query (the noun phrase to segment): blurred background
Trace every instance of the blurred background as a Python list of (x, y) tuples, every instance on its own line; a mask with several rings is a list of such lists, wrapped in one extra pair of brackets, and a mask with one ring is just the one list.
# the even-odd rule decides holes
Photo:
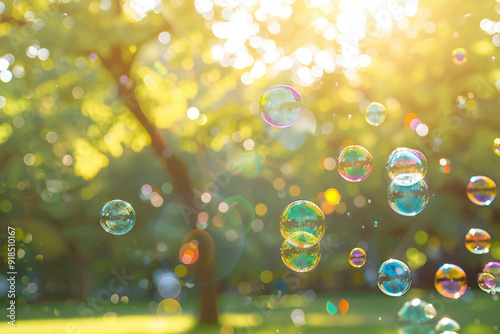
[[(482, 207), (471, 203), (465, 193), (470, 177), (483, 174), (500, 183), (500, 148), (493, 143), (500, 134), (500, 2), (486, 1), (240, 0), (148, 0), (36, 1), (0, 1), (0, 205), (2, 270), (0, 274), (0, 304), (7, 306), (7, 226), (16, 227), (17, 327), (0, 324), (2, 333), (307, 333), (323, 333), (340, 330), (350, 333), (407, 333), (396, 322), (396, 313), (406, 301), (418, 297), (436, 306), (437, 320), (445, 315), (458, 321), (464, 333), (498, 333), (498, 297), (479, 290), (476, 278), (487, 262), (500, 260), (500, 202)], [(284, 207), (298, 198), (315, 202), (326, 215), (327, 229), (321, 244), (322, 260), (314, 271), (302, 274), (291, 271), (281, 261), (279, 218)], [(398, 146), (419, 149), (428, 159), (429, 205), (415, 217), (400, 216), (387, 205), (387, 156)], [(264, 123), (258, 106), (262, 93), (272, 85), (291, 85), (303, 96), (303, 115), (294, 126), (282, 130)], [(377, 266), (389, 258), (401, 259), (412, 269), (413, 283), (409, 293), (397, 298), (384, 295), (375, 284)], [(371, 175), (360, 183), (345, 182), (335, 169), (339, 150), (353, 144), (364, 146), (374, 156)], [(110, 235), (98, 224), (102, 207), (114, 198), (129, 202), (138, 216), (134, 229), (122, 236)], [(458, 301), (444, 298), (434, 290), (434, 273), (444, 262), (459, 265), (467, 274), (469, 289)], [(493, 239), (489, 254), (471, 254), (464, 245), (465, 234), (473, 226), (488, 231)], [(386, 121), (376, 128), (365, 121), (364, 110), (374, 100), (387, 108)], [(355, 247), (366, 249), (367, 263), (360, 269), (349, 266), (348, 254)], [(200, 243), (194, 254), (184, 256), (191, 239)], [(412, 333), (433, 333), (433, 325), (417, 326)], [(228, 228), (227, 222), (236, 217), (241, 223), (236, 230)], [(341, 311), (327, 310), (328, 300)]]

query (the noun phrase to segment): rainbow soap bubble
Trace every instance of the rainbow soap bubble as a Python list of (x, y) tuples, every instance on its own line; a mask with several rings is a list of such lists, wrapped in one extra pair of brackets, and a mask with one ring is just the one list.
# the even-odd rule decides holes
[(467, 195), (470, 200), (475, 204), (482, 206), (487, 206), (491, 204), (495, 199), (497, 194), (496, 183), (488, 177), (484, 176), (472, 176), (467, 187)]
[(372, 161), (372, 157), (369, 151), (363, 147), (357, 145), (353, 145), (344, 148), (339, 154), (337, 161), (337, 168), (340, 175), (346, 180), (352, 182), (358, 182), (368, 177), (371, 172), (373, 165)]
[(365, 264), (366, 260), (366, 253), (363, 249), (359, 248), (355, 248), (350, 252), (349, 257), (349, 262), (353, 267), (358, 268), (362, 267)]
[(494, 141), (493, 146), (493, 152), (498, 156), (500, 156), (500, 138), (496, 138)]
[(437, 291), (443, 296), (452, 299), (457, 299), (461, 297), (465, 292), (467, 288), (467, 282), (466, 275), (462, 268), (456, 265), (452, 264), (443, 264), (437, 271), (435, 275), (434, 285)]
[(381, 291), (387, 295), (392, 296), (400, 296), (404, 294), (408, 291), (410, 287), (412, 282), (412, 278), (411, 271), (407, 265), (403, 262), (399, 260), (393, 259), (389, 259), (381, 264), (377, 271), (376, 280), (378, 286)]
[(404, 147), (397, 147), (389, 156), (386, 165), (386, 170), (388, 175), (392, 180), (396, 175), (403, 174), (418, 174), (423, 178), (426, 174), (428, 167), (426, 158), (423, 153), (417, 150)]
[(459, 332), (461, 328), (459, 324), (454, 320), (447, 317), (442, 317), (437, 323), (435, 327), (435, 332), (438, 333), (448, 333), (446, 334), (453, 333), (457, 333)]
[(365, 119), (367, 123), (374, 126), (378, 126), (383, 123), (386, 117), (386, 110), (385, 106), (380, 103), (376, 102), (371, 102), (365, 109), (364, 116), (365, 114)]
[(460, 65), (466, 62), (467, 60), (467, 51), (463, 48), (457, 48), (452, 51), (452, 59), (454, 63)]
[(120, 200), (113, 200), (104, 205), (101, 211), (100, 218), (100, 223), (104, 230), (111, 234), (118, 235), (122, 235), (130, 231), (133, 227), (135, 223), (136, 219), (135, 211), (132, 206), (128, 203), (124, 201)]
[(424, 210), (429, 200), (429, 193), (427, 185), (419, 174), (399, 174), (393, 178), (389, 184), (387, 191), (387, 197), (390, 207), (397, 213), (404, 216), (414, 216)]
[(491, 238), (489, 233), (481, 229), (477, 228), (471, 228), (466, 235), (465, 240), (465, 245), (467, 249), (471, 252), (475, 254), (484, 254), (489, 252), (491, 245)]
[(319, 263), (321, 256), (320, 245), (314, 235), (303, 231), (298, 231), (290, 234), (281, 246), (281, 255), (283, 263), (290, 269), (297, 272), (307, 272), (315, 268)]
[(495, 276), (490, 273), (484, 272), (483, 272), (478, 275), (478, 285), (480, 289), (486, 292), (491, 292), (495, 291), (496, 285), (496, 280)]
[(285, 128), (290, 126), (297, 122), (301, 115), (302, 111), (302, 99), (299, 93), (293, 88), (288, 86), (281, 85), (277, 86), (273, 86), (267, 89), (262, 95), (260, 101), (260, 109), (263, 119), (270, 125), (280, 128)]
[(285, 207), (280, 218), (280, 231), (285, 241), (292, 233), (299, 232), (305, 232), (312, 235), (314, 237), (314, 241), (310, 239), (313, 244), (320, 241), (325, 233), (326, 228), (325, 217), (321, 209), (315, 204), (306, 200), (297, 200)]
[(485, 266), (483, 270), (484, 273), (488, 273), (493, 275), (494, 276), (496, 281), (495, 292), (500, 292), (500, 262), (490, 262), (485, 265)]
[(430, 321), (436, 316), (437, 312), (435, 308), (432, 304), (416, 298), (412, 300), (405, 302), (401, 309), (397, 312), (397, 319), (398, 323), (403, 324), (407, 323), (410, 324), (422, 323), (426, 323)]

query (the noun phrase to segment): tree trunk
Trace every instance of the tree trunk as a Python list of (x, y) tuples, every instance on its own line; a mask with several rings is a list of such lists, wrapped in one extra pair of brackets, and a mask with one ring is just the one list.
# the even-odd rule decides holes
[[(135, 83), (130, 79), (126, 84), (122, 84), (119, 79), (122, 74), (129, 75), (130, 66), (127, 73), (112, 71), (117, 68), (110, 64), (117, 64), (110, 59), (103, 59), (103, 63), (114, 77), (118, 87), (119, 96), (141, 124), (151, 138), (153, 148), (159, 158), (163, 161), (165, 170), (172, 181), (174, 190), (187, 207), (192, 207), (194, 194), (187, 169), (185, 165), (173, 152), (167, 145), (159, 133), (156, 128), (143, 111), (137, 99), (135, 92)], [(218, 287), (217, 283), (211, 283), (204, 285), (200, 285), (200, 296), (199, 300), (200, 316), (200, 323), (209, 324), (218, 323), (218, 311), (217, 307)], [(204, 280), (215, 275), (213, 264), (207, 266), (196, 266), (195, 273), (198, 279), (202, 278)], [(188, 224), (191, 229), (196, 229), (196, 215), (189, 215)], [(112, 56), (115, 61), (119, 59), (114, 52)], [(116, 52), (120, 52), (115, 47)]]

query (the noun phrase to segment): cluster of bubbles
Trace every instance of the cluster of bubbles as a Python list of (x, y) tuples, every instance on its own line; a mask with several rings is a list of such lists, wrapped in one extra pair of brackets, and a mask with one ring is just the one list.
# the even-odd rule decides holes
[(261, 114), (266, 123), (277, 128), (286, 128), (296, 123), (302, 114), (302, 99), (299, 93), (294, 88), (283, 85), (276, 86), (273, 86), (267, 89), (262, 95), (260, 101), (260, 108)]
[(481, 206), (487, 206), (491, 204), (495, 200), (497, 192), (496, 186), (495, 182), (488, 177), (484, 176), (472, 176), (467, 187), (467, 195), (470, 200), (475, 204)]
[(326, 228), (325, 217), (320, 208), (315, 204), (306, 200), (297, 200), (286, 206), (281, 215), (280, 220), (280, 232), (285, 240), (282, 245), (281, 250), (281, 255), (283, 263), (290, 269), (297, 272), (306, 272), (315, 268), (319, 263), (321, 256), (320, 246), (319, 242), (325, 233)]
[(414, 216), (424, 210), (429, 200), (429, 190), (424, 178), (427, 171), (427, 160), (421, 151), (403, 147), (399, 147), (392, 152), (389, 156), (386, 165), (386, 171), (391, 180), (388, 187), (387, 194), (388, 202), (391, 208), (397, 213), (404, 216)]
[(132, 206), (128, 203), (122, 200), (112, 200), (104, 205), (101, 211), (100, 218), (100, 223), (104, 230), (111, 234), (116, 235), (122, 235), (128, 232), (132, 229), (134, 225), (136, 220), (136, 216), (135, 211)]
[(373, 165), (373, 160), (369, 151), (364, 147), (357, 145), (352, 145), (344, 148), (339, 154), (337, 160), (337, 169), (342, 178), (351, 182), (358, 182), (368, 177), (371, 172)]
[(467, 289), (467, 280), (466, 275), (463, 269), (457, 265), (444, 263), (438, 270), (435, 275), (434, 284), (437, 291), (443, 296), (447, 298), (454, 299), (458, 299), (464, 294)]
[(376, 279), (377, 285), (381, 291), (387, 295), (397, 297), (406, 293), (410, 288), (412, 281), (411, 271), (405, 263), (396, 259), (389, 259), (382, 263), (377, 270)]
[(413, 300), (405, 302), (397, 314), (397, 320), (399, 332), (403, 334), (422, 333), (447, 333), (445, 334), (458, 333), (460, 330), (460, 325), (454, 320), (447, 317), (443, 317), (433, 326), (433, 322), (437, 314), (436, 309), (433, 304), (424, 301), (417, 298), (413, 299)]
[(383, 123), (386, 117), (386, 110), (385, 106), (380, 103), (376, 102), (371, 102), (365, 109), (364, 116), (365, 114), (365, 119), (367, 123), (373, 126), (378, 126)]
[(500, 291), (500, 262), (488, 262), (484, 267), (482, 272), (478, 276), (478, 286), (484, 291), (494, 294)]

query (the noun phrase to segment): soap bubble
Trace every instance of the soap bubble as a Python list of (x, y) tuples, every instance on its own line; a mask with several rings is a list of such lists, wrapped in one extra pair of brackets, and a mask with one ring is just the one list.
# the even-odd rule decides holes
[(434, 282), (436, 290), (443, 296), (452, 299), (457, 299), (461, 297), (465, 292), (467, 288), (467, 282), (466, 275), (462, 268), (456, 265), (452, 264), (445, 264), (440, 267), (436, 273)]
[(376, 281), (378, 286), (381, 291), (390, 296), (400, 296), (407, 292), (411, 285), (412, 281), (411, 271), (407, 265), (403, 262), (399, 260), (393, 259), (389, 259), (381, 264), (377, 271)]
[(493, 148), (494, 153), (498, 156), (500, 156), (500, 138), (496, 138), (494, 141)]
[(489, 178), (485, 176), (472, 176), (467, 187), (467, 195), (470, 200), (475, 204), (482, 206), (487, 206), (491, 204), (495, 199), (497, 192), (496, 185), (494, 181)]
[(460, 65), (466, 62), (467, 60), (467, 51), (463, 48), (457, 48), (452, 51), (452, 58), (454, 63)]
[(135, 223), (136, 219), (135, 211), (132, 206), (128, 203), (124, 201), (120, 200), (114, 200), (109, 202), (102, 208), (100, 218), (100, 223), (103, 228), (109, 233), (116, 235), (122, 235), (126, 233), (131, 230)]
[(424, 210), (429, 200), (429, 193), (427, 185), (420, 175), (416, 174), (400, 174), (392, 179), (388, 187), (387, 194), (388, 202), (391, 208), (398, 214), (406, 216), (414, 216)]
[(496, 287), (496, 280), (495, 276), (490, 273), (485, 272), (478, 274), (478, 285), (483, 291), (490, 292), (494, 291)]
[(483, 270), (483, 272), (492, 274), (495, 278), (496, 280), (496, 284), (495, 291), (498, 292), (500, 291), (500, 262), (490, 262), (486, 264)]
[(164, 299), (158, 304), (157, 311), (157, 316), (161, 318), (168, 320), (166, 321), (172, 320), (172, 324), (176, 323), (175, 322), (174, 319), (179, 319), (179, 318), (182, 314), (182, 309), (180, 304), (174, 299)]
[(450, 332), (452, 333), (460, 331), (460, 325), (454, 320), (447, 317), (444, 317), (438, 321), (435, 327), (435, 331), (438, 333)]
[(282, 245), (281, 252), (282, 262), (290, 269), (297, 272), (307, 272), (315, 268), (318, 264), (321, 257), (320, 246), (318, 241), (312, 234), (302, 231), (296, 231), (298, 232), (291, 233)]
[(378, 126), (384, 122), (386, 115), (386, 110), (385, 106), (380, 103), (376, 102), (371, 102), (365, 109), (365, 119), (369, 124), (374, 126)]
[(260, 102), (260, 109), (262, 117), (268, 124), (279, 128), (283, 128), (291, 126), (300, 118), (302, 111), (302, 99), (299, 93), (294, 89), (292, 87), (280, 85), (281, 86), (272, 86), (263, 93)]
[(363, 266), (365, 264), (366, 260), (366, 253), (363, 249), (359, 248), (355, 248), (350, 252), (349, 257), (349, 263), (354, 267), (359, 268)]
[(397, 312), (397, 319), (399, 323), (425, 323), (430, 321), (436, 316), (437, 312), (435, 308), (432, 304), (426, 302), (419, 299), (413, 299), (413, 300), (405, 302), (401, 309)]
[(281, 215), (280, 220), (280, 230), (282, 235), (286, 240), (292, 233), (300, 231), (310, 233), (315, 239), (314, 243), (321, 240), (325, 232), (326, 226), (324, 214), (316, 204), (306, 200), (297, 200), (286, 206)]
[(489, 252), (491, 245), (491, 238), (488, 232), (478, 228), (471, 228), (466, 235), (465, 240), (465, 245), (467, 249), (471, 252), (475, 254), (484, 254)]
[(352, 182), (358, 182), (366, 178), (370, 173), (372, 169), (372, 157), (368, 150), (363, 147), (357, 145), (353, 145), (344, 148), (339, 154), (337, 161), (337, 168), (340, 175), (346, 180)]
[(386, 165), (386, 170), (388, 175), (392, 180), (396, 175), (403, 174), (418, 174), (423, 178), (426, 174), (428, 168), (427, 161), (426, 157), (420, 151), (404, 147), (397, 147), (389, 156)]

